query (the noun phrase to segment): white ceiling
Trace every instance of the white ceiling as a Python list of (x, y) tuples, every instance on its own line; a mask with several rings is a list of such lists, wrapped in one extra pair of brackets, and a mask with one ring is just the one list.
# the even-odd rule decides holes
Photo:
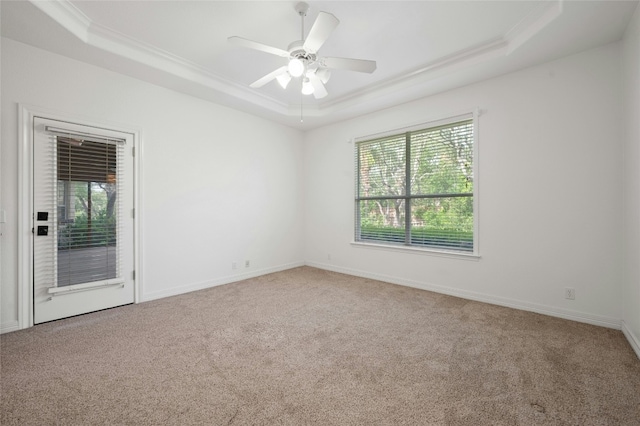
[[(372, 75), (335, 69), (326, 87), (330, 95), (320, 100), (301, 95), (294, 82), (285, 91), (274, 81), (259, 89), (249, 89), (249, 84), (286, 63), (286, 59), (229, 44), (226, 37), (239, 36), (286, 50), (290, 42), (300, 39), (300, 18), (294, 9), (298, 1), (25, 1), (1, 1), (2, 36), (19, 41), (192, 95), (236, 108), (301, 129), (309, 129), (394, 105), (612, 42), (620, 40), (638, 1), (311, 1), (304, 29), (309, 30), (319, 11), (332, 12), (341, 22), (319, 51), (321, 56), (350, 57), (377, 61), (377, 69)], [(303, 105), (305, 120), (300, 122), (300, 101)]]

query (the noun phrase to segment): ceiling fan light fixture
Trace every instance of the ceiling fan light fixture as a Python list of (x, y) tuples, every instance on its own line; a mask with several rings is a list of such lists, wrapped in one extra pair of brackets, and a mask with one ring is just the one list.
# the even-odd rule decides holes
[(281, 74), (277, 77), (277, 80), (280, 85), (283, 89), (286, 89), (288, 85), (292, 78), (290, 74), (288, 72)]
[(302, 84), (302, 94), (305, 95), (309, 95), (313, 94), (314, 90), (314, 88), (309, 79), (305, 77)]
[(314, 95), (315, 99), (321, 99), (329, 95), (325, 86), (331, 75), (330, 69), (338, 69), (368, 73), (372, 73), (376, 68), (376, 61), (348, 58), (326, 57), (319, 57), (317, 53), (340, 22), (332, 13), (320, 11), (306, 37), (304, 29), (304, 18), (307, 14), (309, 7), (307, 3), (301, 2), (296, 5), (295, 9), (301, 19), (301, 39), (291, 42), (286, 50), (267, 45), (237, 36), (228, 37), (228, 41), (238, 45), (261, 51), (287, 59), (287, 63), (250, 84), (250, 88), (257, 89), (276, 79), (283, 89), (287, 88), (293, 78), (298, 78), (302, 79), (300, 87), (296, 84), (296, 91), (299, 87), (303, 95)]
[(305, 65), (304, 64), (300, 59), (296, 58), (292, 58), (289, 62), (288, 67), (289, 74), (293, 77), (299, 77), (303, 75), (305, 69)]

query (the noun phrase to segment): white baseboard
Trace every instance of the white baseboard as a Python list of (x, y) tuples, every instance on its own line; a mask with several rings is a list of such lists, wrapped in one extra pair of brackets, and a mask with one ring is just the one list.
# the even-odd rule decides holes
[(19, 323), (16, 319), (15, 321), (11, 321), (0, 325), (0, 334), (2, 334), (19, 330)]
[(256, 277), (285, 270), (294, 268), (304, 266), (305, 262), (296, 262), (285, 264), (272, 267), (253, 270), (249, 272), (241, 273), (212, 280), (208, 280), (200, 282), (177, 286), (164, 290), (153, 292), (143, 294), (141, 302), (149, 301), (205, 289), (213, 287)]
[(306, 262), (308, 266), (319, 268), (349, 275), (357, 276), (435, 292), (486, 303), (552, 316), (575, 321), (620, 330), (621, 328), (621, 320), (617, 319), (574, 311), (513, 299), (506, 298), (437, 285), (364, 271), (316, 262)]
[(624, 320), (621, 323), (621, 329), (626, 338), (640, 360), (640, 339), (634, 334), (632, 330), (630, 330)]

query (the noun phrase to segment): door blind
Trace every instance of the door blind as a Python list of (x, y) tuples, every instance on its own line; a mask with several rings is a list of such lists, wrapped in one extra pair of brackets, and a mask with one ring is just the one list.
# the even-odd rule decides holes
[(91, 283), (96, 283), (121, 278), (121, 240), (122, 209), (118, 197), (124, 185), (121, 165), (124, 153), (124, 141), (72, 133), (46, 128), (52, 134), (51, 141), (53, 154), (51, 157), (56, 205), (54, 223), (56, 240), (54, 281), (56, 287), (60, 287)]

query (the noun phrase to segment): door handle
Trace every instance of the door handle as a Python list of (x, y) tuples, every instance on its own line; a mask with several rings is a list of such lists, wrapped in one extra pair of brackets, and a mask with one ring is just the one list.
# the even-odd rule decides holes
[(40, 236), (47, 236), (48, 234), (48, 226), (38, 226), (37, 229), (37, 235)]

